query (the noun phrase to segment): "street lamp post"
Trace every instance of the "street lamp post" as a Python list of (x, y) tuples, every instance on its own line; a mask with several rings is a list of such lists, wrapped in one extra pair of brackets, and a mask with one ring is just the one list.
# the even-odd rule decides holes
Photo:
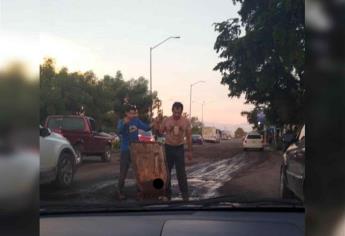
[(199, 83), (204, 83), (206, 82), (201, 80), (199, 81), (198, 81), (190, 85), (190, 112), (189, 110), (190, 120), (192, 117), (191, 109), (192, 101), (192, 90), (193, 86)]
[(202, 104), (202, 125), (204, 122), (204, 109), (205, 101), (203, 101)]
[[(152, 53), (153, 49), (157, 48), (159, 46), (167, 41), (171, 39), (178, 39), (181, 37), (179, 36), (171, 36), (169, 37), (152, 47), (150, 47), (150, 94), (152, 98)], [(152, 106), (150, 109), (150, 115), (152, 118)]]

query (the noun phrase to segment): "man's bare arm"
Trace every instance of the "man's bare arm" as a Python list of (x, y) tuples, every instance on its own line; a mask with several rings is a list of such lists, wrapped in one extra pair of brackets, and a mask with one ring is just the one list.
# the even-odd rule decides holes
[(192, 133), (190, 125), (188, 125), (188, 127), (186, 131), (186, 136), (188, 149), (186, 154), (187, 156), (187, 158), (190, 162), (192, 159)]
[(190, 127), (188, 127), (186, 131), (186, 136), (188, 151), (191, 152), (192, 152), (192, 131)]

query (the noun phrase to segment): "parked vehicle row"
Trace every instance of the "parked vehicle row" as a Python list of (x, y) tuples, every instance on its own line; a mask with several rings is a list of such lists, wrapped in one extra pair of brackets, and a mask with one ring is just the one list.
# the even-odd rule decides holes
[(280, 192), (282, 198), (294, 198), (296, 197), (302, 200), (304, 199), (303, 190), (304, 183), (305, 177), (305, 127), (304, 125), (299, 134), (297, 139), (292, 140), (289, 146), (284, 153), (283, 158), (283, 162), (281, 166), (280, 179)]
[(53, 116), (48, 116), (45, 123), (45, 127), (40, 126), (40, 184), (51, 183), (55, 183), (58, 187), (65, 188), (69, 187), (73, 182), (74, 177), (78, 165), (82, 163), (84, 157), (88, 155), (99, 155), (104, 162), (109, 162), (111, 159), (111, 146), (112, 142), (116, 137), (113, 135), (98, 131), (97, 133), (95, 120), (91, 117), (75, 115), (57, 115)]
[(53, 116), (48, 116), (46, 122), (45, 126), (54, 132), (58, 133), (68, 139), (77, 154), (78, 159), (82, 162), (84, 156), (95, 155), (100, 156), (104, 162), (109, 162), (111, 158), (111, 144), (114, 137), (110, 135), (100, 131), (96, 131), (96, 123), (94, 119), (90, 117), (85, 116), (71, 115), (57, 115)]

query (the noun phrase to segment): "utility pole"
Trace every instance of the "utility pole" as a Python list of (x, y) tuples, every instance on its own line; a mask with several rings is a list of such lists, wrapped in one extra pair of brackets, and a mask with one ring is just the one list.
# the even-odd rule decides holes
[[(171, 36), (169, 37), (152, 47), (150, 47), (150, 91), (151, 99), (153, 94), (152, 91), (152, 50), (156, 48), (170, 39), (178, 39), (181, 37), (179, 36)], [(150, 118), (152, 118), (152, 105), (150, 108)]]
[(202, 123), (204, 123), (204, 107), (205, 101), (203, 101), (202, 104)]
[(192, 118), (191, 110), (192, 102), (192, 90), (193, 86), (199, 83), (204, 83), (206, 82), (201, 80), (199, 81), (198, 81), (194, 83), (193, 82), (190, 86), (190, 105), (189, 109), (190, 107), (189, 112), (190, 118)]

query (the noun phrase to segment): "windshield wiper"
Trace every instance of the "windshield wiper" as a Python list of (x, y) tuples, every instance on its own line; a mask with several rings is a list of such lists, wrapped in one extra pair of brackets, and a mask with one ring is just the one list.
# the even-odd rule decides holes
[(208, 207), (217, 206), (222, 207), (243, 208), (304, 208), (303, 204), (304, 203), (298, 200), (288, 199), (287, 200), (281, 199), (258, 199), (250, 201), (245, 201), (237, 199), (239, 198), (234, 198), (227, 196), (223, 196), (219, 197), (202, 200), (200, 202), (204, 207)]
[(141, 210), (141, 206), (135, 203), (119, 203), (105, 204), (91, 203), (93, 204), (87, 203), (74, 204), (64, 203), (54, 203), (50, 204), (44, 204), (46, 205), (40, 207), (40, 214), (61, 213), (82, 213), (103, 212), (112, 212), (117, 211), (119, 212), (133, 210), (133, 211), (140, 210)]
[(240, 201), (236, 199), (226, 196), (222, 196), (224, 197), (219, 197), (207, 199), (198, 200), (190, 201), (181, 201), (162, 203), (149, 204), (142, 206), (146, 209), (160, 209), (158, 208), (167, 209), (182, 209), (180, 208), (189, 209), (218, 209), (241, 208), (277, 208), (304, 209), (303, 203), (298, 200), (266, 199), (260, 199), (253, 201)]

